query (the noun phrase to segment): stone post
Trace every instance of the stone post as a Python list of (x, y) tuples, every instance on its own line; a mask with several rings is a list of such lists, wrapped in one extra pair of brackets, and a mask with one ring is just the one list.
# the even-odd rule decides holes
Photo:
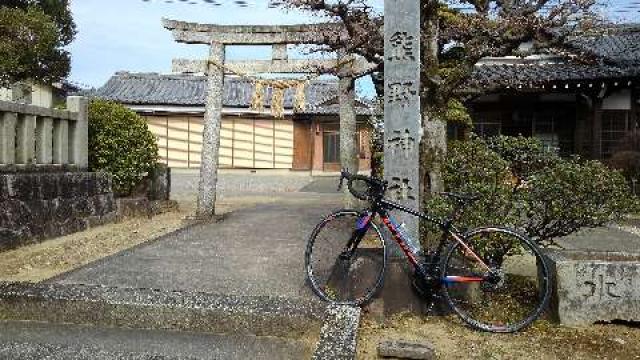
[(0, 164), (10, 165), (15, 164), (15, 148), (17, 117), (16, 113), (7, 112), (2, 114), (1, 118), (2, 122), (0, 124)]
[[(340, 133), (340, 155), (341, 167), (347, 169), (354, 174), (358, 172), (359, 168), (358, 153), (356, 137), (357, 135), (357, 121), (355, 109), (355, 83), (349, 66), (344, 63), (348, 60), (343, 51), (338, 51), (338, 63), (343, 65), (339, 71), (339, 101)], [(354, 205), (354, 199), (346, 187), (344, 187), (343, 206), (351, 209)]]
[(69, 155), (70, 151), (69, 146), (69, 122), (65, 120), (59, 120), (55, 122), (53, 130), (53, 164), (65, 164), (69, 163)]
[(17, 127), (16, 142), (16, 163), (24, 165), (30, 165), (35, 164), (35, 139), (36, 121), (37, 117), (34, 115), (21, 115), (19, 119)]
[(215, 214), (216, 189), (218, 172), (221, 119), (223, 102), (224, 70), (215, 64), (224, 64), (225, 56), (225, 45), (220, 43), (212, 42), (210, 49), (210, 60), (216, 63), (209, 63), (208, 68), (208, 75), (207, 96), (204, 123), (202, 149), (197, 210), (196, 217), (209, 217)]
[[(384, 86), (385, 90), (384, 117), (384, 177), (389, 183), (388, 198), (414, 209), (420, 209), (419, 149), (421, 124), (419, 91), (420, 85), (420, 0), (385, 0), (384, 48), (385, 64)], [(394, 214), (399, 222), (405, 223), (407, 234), (419, 245), (419, 224), (417, 218), (403, 213)]]
[(53, 119), (49, 117), (43, 117), (37, 122), (36, 131), (36, 158), (38, 164), (51, 164), (53, 159), (52, 154), (52, 147)]
[(272, 47), (272, 61), (287, 61), (288, 59), (287, 44), (273, 44)]
[[(78, 113), (77, 120), (70, 122), (68, 134), (69, 148), (68, 161), (82, 169), (88, 168), (88, 99), (84, 97), (74, 96), (67, 97), (67, 108), (69, 111)], [(64, 160), (65, 156), (61, 154), (60, 158)], [(65, 144), (60, 143), (59, 145), (64, 148)], [(64, 135), (62, 135), (62, 139), (64, 139)]]

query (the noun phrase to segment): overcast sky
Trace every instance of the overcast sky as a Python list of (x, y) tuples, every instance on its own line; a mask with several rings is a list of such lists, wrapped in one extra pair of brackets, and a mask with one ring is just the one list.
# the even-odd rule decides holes
[[(188, 21), (224, 24), (287, 24), (311, 22), (322, 20), (299, 12), (285, 12), (281, 9), (271, 9), (267, 7), (268, 0), (246, 0), (250, 5), (244, 9), (235, 4), (235, 0), (216, 0), (226, 5), (215, 6), (203, 0), (72, 0), (72, 10), (78, 29), (78, 34), (70, 49), (72, 56), (72, 72), (70, 78), (74, 82), (87, 86), (100, 87), (117, 71), (124, 70), (134, 72), (170, 72), (171, 58), (204, 58), (208, 52), (205, 45), (185, 45), (174, 42), (170, 33), (161, 26), (162, 17)], [(609, 11), (625, 22), (640, 21), (640, 0), (610, 0), (611, 4)], [(228, 49), (228, 59), (266, 59), (270, 56), (266, 48), (236, 48)], [(380, 9), (384, 0), (371, 0)]]

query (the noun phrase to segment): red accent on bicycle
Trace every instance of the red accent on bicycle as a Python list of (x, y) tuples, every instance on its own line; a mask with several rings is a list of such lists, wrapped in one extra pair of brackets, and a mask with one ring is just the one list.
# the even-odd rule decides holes
[[(414, 284), (427, 300), (434, 301), (441, 297), (464, 322), (477, 329), (494, 332), (514, 332), (526, 327), (541, 315), (549, 302), (552, 280), (549, 268), (535, 243), (520, 233), (503, 227), (488, 226), (462, 232), (452, 223), (463, 214), (464, 208), (473, 204), (479, 197), (453, 193), (442, 193), (454, 203), (449, 217), (443, 218), (419, 212), (384, 198), (388, 182), (373, 177), (351, 174), (344, 169), (341, 173), (339, 190), (346, 179), (349, 190), (354, 197), (370, 202), (365, 210), (339, 210), (329, 215), (316, 226), (308, 240), (305, 256), (307, 278), (313, 291), (323, 300), (339, 304), (362, 305), (372, 300), (383, 282), (389, 250), (379, 225), (387, 229), (414, 270)], [(389, 212), (398, 211), (410, 214), (436, 226), (443, 234), (437, 246), (426, 252), (420, 251), (412, 240), (406, 236)]]

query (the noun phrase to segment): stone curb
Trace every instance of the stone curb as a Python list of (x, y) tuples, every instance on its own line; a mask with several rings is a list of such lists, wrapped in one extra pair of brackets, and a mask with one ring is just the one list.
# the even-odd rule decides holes
[(66, 346), (45, 344), (34, 344), (13, 343), (9, 344), (0, 344), (0, 358), (7, 360), (29, 360), (52, 359), (79, 360), (196, 360), (195, 358), (175, 357), (171, 357), (153, 354), (141, 353), (110, 352), (89, 346)]
[[(182, 291), (167, 291), (152, 289), (121, 288), (76, 284), (72, 285), (56, 284), (0, 283), (0, 320), (20, 320), (126, 328), (173, 330), (225, 334), (230, 333), (261, 336), (274, 336), (290, 338), (302, 337), (319, 331), (320, 335), (312, 359), (355, 359), (357, 335), (361, 313), (360, 308), (343, 305), (326, 305), (322, 302), (269, 296), (234, 296)], [(125, 354), (121, 357), (109, 357), (117, 359), (137, 359), (146, 360), (145, 356), (133, 357)], [(19, 347), (11, 350), (19, 351)]]
[(322, 325), (324, 305), (318, 302), (269, 296), (229, 296), (195, 292), (124, 288), (80, 285), (9, 283), (0, 283), (0, 320), (25, 320), (60, 323), (86, 324), (111, 327), (177, 330), (222, 334), (227, 333), (286, 337), (291, 338), (301, 337), (310, 332), (317, 332)]
[(356, 355), (357, 335), (361, 313), (361, 308), (343, 305), (329, 305), (326, 310), (323, 325), (320, 331), (320, 339), (312, 357), (313, 360), (340, 360), (355, 359)]

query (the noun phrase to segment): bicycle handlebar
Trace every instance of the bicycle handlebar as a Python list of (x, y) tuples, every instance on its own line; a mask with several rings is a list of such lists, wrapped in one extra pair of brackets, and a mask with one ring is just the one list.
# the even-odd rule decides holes
[[(351, 174), (346, 168), (341, 171), (340, 181), (338, 191), (342, 190), (343, 182), (346, 178), (347, 182), (347, 186), (351, 194), (355, 197), (361, 200), (369, 200), (382, 198), (386, 192), (388, 184), (387, 181), (381, 180), (374, 177), (366, 176), (365, 175)], [(366, 183), (366, 189), (360, 191), (355, 188), (354, 183), (360, 181)]]

